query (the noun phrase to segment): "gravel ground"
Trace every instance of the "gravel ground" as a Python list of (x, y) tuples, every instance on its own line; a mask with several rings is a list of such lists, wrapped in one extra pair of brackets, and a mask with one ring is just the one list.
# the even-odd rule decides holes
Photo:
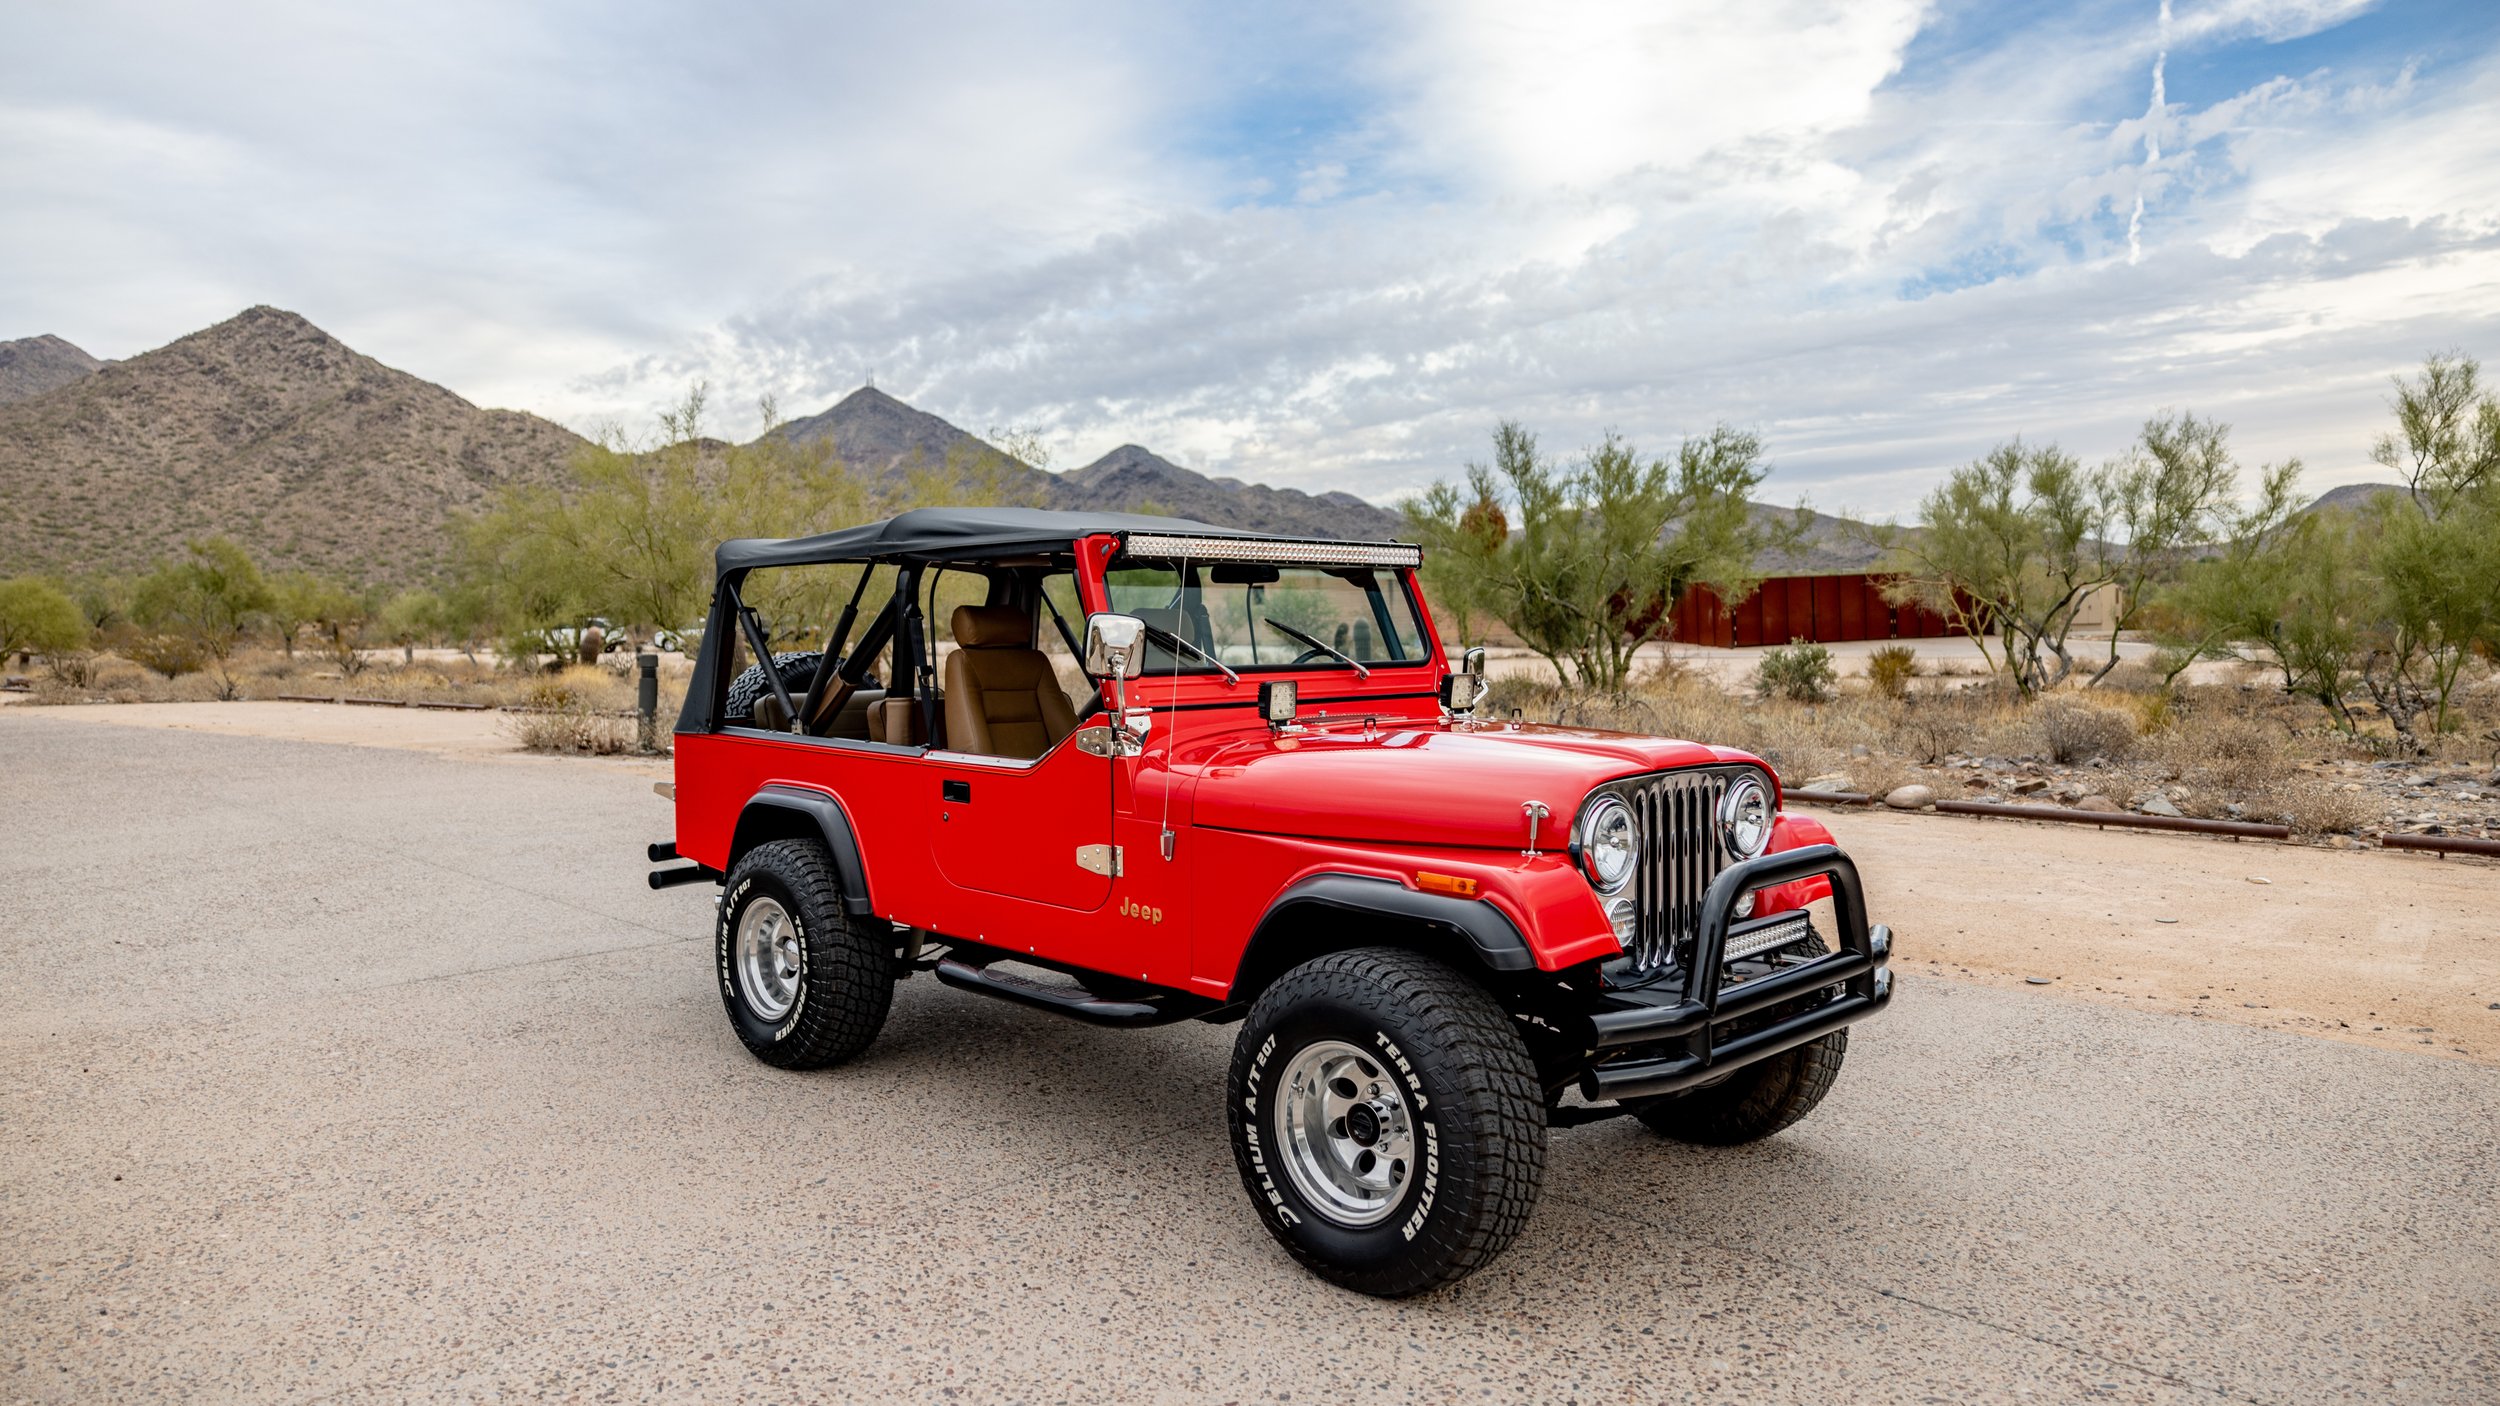
[[(1230, 1030), (1101, 1031), (910, 982), (877, 1049), (841, 1072), (785, 1075), (747, 1059), (723, 1024), (710, 974), (705, 893), (642, 889), (639, 844), (666, 832), (665, 810), (629, 766), (532, 763), (90, 724), (10, 710), (0, 720), (9, 832), (0, 881), (0, 1398), (32, 1401), (290, 1399), (1949, 1401), (1999, 1400), (2488, 1402), (2500, 1394), (2500, 1069), (1907, 973), (1892, 1013), (1860, 1029), (1849, 1070), (1817, 1116), (1766, 1145), (1718, 1152), (1661, 1144), (1626, 1122), (1557, 1133), (1543, 1207), (1507, 1257), (1450, 1293), (1400, 1305), (1353, 1298), (1295, 1271), (1242, 1205), (1215, 1107)], [(1891, 911), (1908, 951), (1923, 917)]]

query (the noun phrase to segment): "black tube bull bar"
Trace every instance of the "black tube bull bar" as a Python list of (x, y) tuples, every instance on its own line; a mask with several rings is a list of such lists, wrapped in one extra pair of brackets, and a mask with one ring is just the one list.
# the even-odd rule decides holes
[[(1868, 923), (1862, 886), (1852, 860), (1835, 846), (1825, 844), (1774, 853), (1730, 866), (1718, 874), (1702, 898), (1699, 929), (1680, 992), (1624, 991), (1609, 993), (1621, 1004), (1589, 1014), (1594, 1061), (1580, 1078), (1581, 1093), (1591, 1101), (1622, 1100), (1679, 1092), (1796, 1047), (1875, 1013), (1891, 1000), (1890, 929)], [(1794, 912), (1736, 922), (1734, 905), (1748, 891), (1825, 876), (1832, 890), (1838, 951), (1721, 990), (1722, 967), (1730, 942), (1779, 924), (1796, 922)], [(1721, 1026), (1835, 986), (1843, 987), (1839, 995), (1740, 1036), (1724, 1037)], [(1606, 1052), (1664, 1045), (1663, 1051), (1610, 1060)]]

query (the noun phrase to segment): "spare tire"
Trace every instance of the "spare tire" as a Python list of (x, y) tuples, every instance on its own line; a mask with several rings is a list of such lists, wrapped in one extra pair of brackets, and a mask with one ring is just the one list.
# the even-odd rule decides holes
[[(774, 663), (794, 705), (799, 704), (812, 684), (824, 658), (820, 651), (795, 651), (774, 654)], [(769, 694), (772, 689), (760, 665), (751, 665), (734, 679), (728, 691), (723, 717), (729, 718), (751, 718), (758, 699)]]

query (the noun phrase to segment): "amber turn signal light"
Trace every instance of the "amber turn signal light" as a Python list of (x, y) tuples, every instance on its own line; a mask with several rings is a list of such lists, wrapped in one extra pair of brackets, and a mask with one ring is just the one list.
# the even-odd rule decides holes
[(1418, 870), (1416, 877), (1418, 888), (1424, 892), (1437, 893), (1468, 898), (1477, 897), (1480, 885), (1477, 879)]

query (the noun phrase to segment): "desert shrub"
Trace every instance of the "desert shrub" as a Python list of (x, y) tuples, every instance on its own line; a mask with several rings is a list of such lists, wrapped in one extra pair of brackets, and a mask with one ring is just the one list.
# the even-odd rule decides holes
[(84, 690), (94, 685), (98, 672), (97, 656), (85, 650), (73, 650), (49, 655), (46, 661), (50, 677), (67, 690)]
[(1966, 751), (1978, 730), (1978, 709), (1971, 700), (1951, 694), (1920, 699), (1900, 712), (1889, 745), (1927, 765), (1935, 765), (1953, 754)]
[(1867, 674), (1870, 689), (1878, 695), (1898, 700), (1908, 696), (1911, 683), (1918, 673), (1917, 652), (1909, 645), (1893, 644), (1877, 648), (1869, 656)]
[(2286, 738), (2280, 728), (2258, 718), (2208, 707), (2183, 709), (2170, 728), (2152, 740), (2151, 749), (2158, 757), (2180, 768), (2206, 767), (2221, 770), (2273, 767), (2283, 761)]
[(2164, 690), (2127, 695), (2128, 702), (2135, 715), (2135, 728), (2140, 734), (2149, 735), (2160, 733), (2172, 726), (2175, 716), (2171, 695)]
[(1756, 667), (1753, 687), (1759, 696), (1808, 703), (1824, 702), (1831, 697), (1837, 674), (1827, 647), (1800, 639), (1767, 652)]
[(586, 755), (616, 755), (635, 749), (635, 729), (633, 720), (595, 711), (577, 704), (570, 707), (508, 714), (504, 725), (525, 750)]
[(2135, 728), (2128, 713), (2072, 697), (2054, 696), (2041, 700), (2031, 711), (2030, 721), (2039, 749), (2054, 761), (2065, 765), (2100, 758), (2114, 759), (2126, 755), (2136, 740)]
[(201, 669), (206, 661), (202, 653), (191, 640), (173, 634), (148, 634), (134, 637), (123, 645), (121, 652), (132, 661), (170, 680)]
[(2272, 818), (2291, 827), (2297, 834), (2316, 835), (2353, 832), (2379, 823), (2381, 804), (2365, 793), (2342, 790), (2340, 786), (2295, 771), (2289, 772), (2251, 794), (2250, 814)]

